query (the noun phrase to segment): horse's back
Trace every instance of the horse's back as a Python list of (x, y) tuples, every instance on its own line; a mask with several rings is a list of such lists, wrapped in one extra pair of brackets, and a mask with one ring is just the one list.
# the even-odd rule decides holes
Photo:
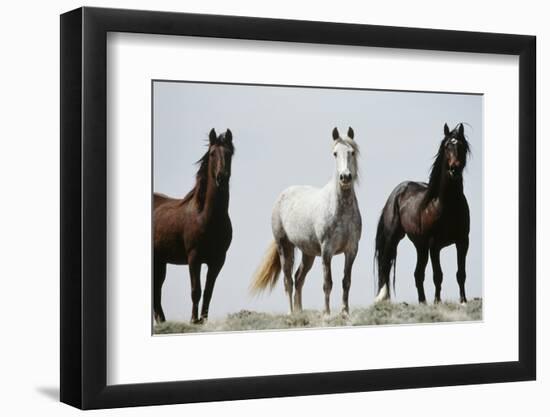
[(384, 211), (390, 213), (396, 208), (416, 206), (420, 203), (428, 189), (428, 184), (423, 182), (407, 181), (403, 181), (394, 188), (390, 194), (385, 204)]
[(168, 202), (173, 201), (174, 201), (174, 199), (164, 194), (160, 193), (154, 193), (153, 198), (153, 209), (155, 209), (161, 205)]
[(275, 240), (287, 239), (301, 250), (311, 255), (317, 255), (320, 250), (320, 246), (315, 233), (315, 220), (313, 215), (317, 210), (318, 203), (317, 202), (320, 189), (310, 186), (293, 186), (284, 190), (279, 196), (274, 206), (272, 216), (272, 229)]
[(279, 196), (275, 204), (273, 214), (282, 218), (299, 216), (300, 217), (309, 217), (311, 211), (317, 204), (317, 199), (320, 189), (310, 186), (291, 186), (283, 191)]
[(427, 191), (428, 187), (428, 183), (422, 182), (413, 181), (407, 180), (409, 181), (404, 181), (398, 184), (394, 189), (390, 195), (390, 199), (392, 195), (393, 196), (401, 198), (407, 198), (414, 195)]

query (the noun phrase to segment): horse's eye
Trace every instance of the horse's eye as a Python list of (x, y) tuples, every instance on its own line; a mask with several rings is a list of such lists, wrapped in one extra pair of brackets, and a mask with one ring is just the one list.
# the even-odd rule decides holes
[(353, 156), (355, 156), (355, 151), (352, 151), (351, 154)]
[(337, 153), (335, 152), (333, 152), (333, 156), (336, 157), (337, 155)]

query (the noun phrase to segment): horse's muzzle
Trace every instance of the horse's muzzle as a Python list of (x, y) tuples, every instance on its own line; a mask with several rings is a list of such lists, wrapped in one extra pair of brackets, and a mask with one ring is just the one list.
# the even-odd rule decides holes
[(462, 174), (462, 170), (460, 167), (452, 166), (454, 167), (449, 167), (449, 170), (448, 170), (450, 177), (454, 179), (459, 178), (460, 178)]
[(351, 188), (352, 184), (352, 175), (350, 174), (340, 174), (339, 179), (339, 181), (341, 188), (346, 189), (347, 189)]
[(352, 180), (352, 174), (350, 173), (342, 173), (344, 174), (340, 174), (339, 178), (340, 182), (342, 185), (347, 184), (351, 184)]

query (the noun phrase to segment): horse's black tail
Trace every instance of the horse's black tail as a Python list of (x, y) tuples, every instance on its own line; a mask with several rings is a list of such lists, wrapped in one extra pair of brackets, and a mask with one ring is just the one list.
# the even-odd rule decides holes
[[(397, 199), (392, 195), (383, 210), (378, 223), (375, 242), (375, 262), (377, 267), (378, 277), (378, 293), (375, 301), (382, 301), (390, 298), (390, 273), (393, 267), (393, 287), (395, 295), (395, 270), (397, 251), (397, 245), (400, 239), (398, 230), (399, 217), (399, 213), (396, 201)], [(385, 215), (388, 210), (391, 210), (391, 220), (389, 226), (386, 222)]]

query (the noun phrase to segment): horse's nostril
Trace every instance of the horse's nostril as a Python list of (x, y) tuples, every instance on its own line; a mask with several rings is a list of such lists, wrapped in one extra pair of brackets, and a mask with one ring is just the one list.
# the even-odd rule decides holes
[(459, 174), (460, 172), (460, 167), (456, 166), (451, 166), (449, 170), (451, 174), (452, 175), (454, 176)]
[(350, 182), (352, 177), (352, 175), (350, 174), (341, 174), (339, 175), (340, 181), (345, 182)]

